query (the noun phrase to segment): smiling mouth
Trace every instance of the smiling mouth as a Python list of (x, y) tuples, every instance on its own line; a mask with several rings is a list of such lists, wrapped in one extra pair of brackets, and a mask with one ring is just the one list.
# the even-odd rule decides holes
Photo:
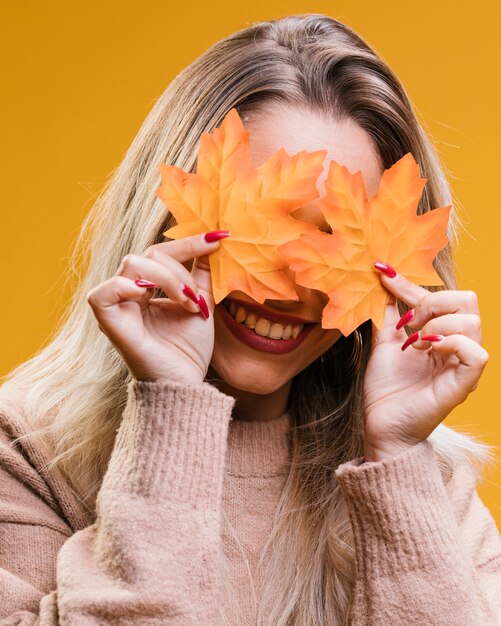
[[(252, 349), (262, 352), (280, 355), (285, 354), (297, 349), (317, 324), (313, 323), (303, 323), (281, 322), (258, 315), (255, 311), (246, 310), (245, 306), (231, 300), (224, 300), (217, 304), (215, 310), (228, 330), (241, 342)], [(257, 311), (261, 308), (251, 304)]]
[(254, 331), (254, 333), (263, 337), (275, 340), (295, 340), (299, 335), (305, 326), (310, 327), (315, 325), (315, 323), (304, 323), (280, 322), (275, 319), (271, 319), (265, 316), (248, 309), (243, 305), (225, 298), (222, 302), (223, 306), (237, 323), (245, 325), (247, 329)]

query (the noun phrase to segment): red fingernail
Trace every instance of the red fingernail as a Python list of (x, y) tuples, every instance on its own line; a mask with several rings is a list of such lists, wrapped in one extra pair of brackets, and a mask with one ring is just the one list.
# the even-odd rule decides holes
[(402, 346), (401, 349), (403, 351), (413, 343), (419, 339), (419, 331), (416, 332), (409, 336)]
[(391, 278), (395, 277), (397, 273), (391, 266), (386, 263), (378, 261), (374, 262), (374, 267), (379, 270), (387, 276)]
[(183, 283), (183, 287), (182, 290), (185, 295), (195, 303), (198, 305), (198, 300), (196, 295), (192, 289), (187, 285)]
[(231, 235), (229, 230), (214, 230), (216, 231), (211, 231), (206, 233), (204, 237), (205, 241), (208, 243), (214, 242), (227, 237)]
[(137, 279), (134, 281), (136, 285), (147, 288), (150, 287), (156, 287), (157, 285), (156, 283), (143, 279)]
[(198, 300), (198, 304), (205, 319), (209, 319), (209, 310), (206, 302), (202, 295), (199, 295)]
[(443, 339), (444, 337), (443, 335), (435, 334), (429, 334), (431, 335), (421, 336), (421, 340), (433, 342), (434, 341), (439, 341)]
[(399, 330), (404, 326), (410, 322), (413, 318), (415, 314), (415, 310), (413, 309), (409, 309), (400, 319), (396, 326), (396, 330)]

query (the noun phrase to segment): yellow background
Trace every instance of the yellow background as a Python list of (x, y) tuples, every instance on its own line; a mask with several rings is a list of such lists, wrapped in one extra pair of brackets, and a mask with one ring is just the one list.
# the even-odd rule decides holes
[[(168, 0), (53, 2), (4, 3), (0, 13), (2, 79), (1, 118), (2, 223), (0, 249), (2, 284), (0, 376), (31, 356), (45, 342), (65, 306), (71, 291), (64, 281), (69, 251), (85, 216), (107, 176), (119, 163), (152, 105), (173, 77), (212, 43), (252, 22), (295, 13), (326, 13), (350, 25), (378, 51), (402, 79), (422, 121), (430, 131), (447, 168), (465, 226), (458, 255), (460, 287), (478, 292), (484, 327), (484, 344), (491, 356), (479, 388), (445, 420), (480, 435), (485, 441), (499, 446), (501, 431), (499, 420), (500, 365), (499, 284), (497, 254), (500, 250), (499, 149), (501, 136), (499, 122), (500, 83), (498, 78), (500, 17), (492, 1), (465, 2), (344, 0), (337, 2), (278, 1), (173, 3)], [(500, 466), (487, 474), (479, 492), (501, 528)]]

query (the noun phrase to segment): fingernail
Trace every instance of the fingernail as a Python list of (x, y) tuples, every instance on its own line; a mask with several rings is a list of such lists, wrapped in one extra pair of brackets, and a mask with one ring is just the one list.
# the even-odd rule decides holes
[(206, 233), (204, 237), (205, 241), (208, 243), (214, 242), (227, 237), (231, 235), (229, 230), (214, 230), (216, 231), (211, 231)]
[(209, 319), (209, 311), (208, 306), (205, 300), (202, 295), (199, 295), (198, 300), (197, 302), (205, 319)]
[(396, 330), (399, 330), (404, 326), (410, 322), (413, 318), (415, 314), (415, 310), (414, 309), (410, 309), (401, 317), (396, 326)]
[(387, 276), (391, 278), (395, 277), (397, 273), (391, 266), (386, 263), (378, 261), (374, 262), (374, 267), (379, 270)]
[(410, 345), (419, 339), (419, 330), (408, 337), (406, 341), (404, 343), (401, 348), (402, 351), (406, 350)]
[(435, 334), (429, 334), (431, 335), (421, 336), (421, 340), (433, 342), (434, 341), (439, 341), (443, 339), (444, 337), (443, 335)]
[(194, 292), (187, 284), (181, 283), (182, 285), (182, 292), (191, 300), (196, 304), (198, 305), (199, 303), (196, 295)]
[(137, 279), (134, 281), (136, 285), (147, 288), (150, 287), (152, 288), (157, 286), (157, 284), (153, 282), (143, 279)]

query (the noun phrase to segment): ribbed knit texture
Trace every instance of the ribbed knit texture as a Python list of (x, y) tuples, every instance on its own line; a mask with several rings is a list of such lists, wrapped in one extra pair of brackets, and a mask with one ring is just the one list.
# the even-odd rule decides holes
[[(270, 529), (287, 474), (289, 417), (287, 413), (270, 422), (233, 420), (231, 416), (234, 400), (207, 383), (200, 386), (133, 381), (129, 384), (127, 403), (97, 500), (94, 520), (88, 521), (73, 491), (57, 470), (47, 471), (48, 456), (42, 443), (11, 446), (9, 441), (25, 432), (21, 415), (0, 416), (0, 626), (197, 625), (218, 626), (222, 606), (231, 625), (255, 626), (261, 581), (256, 566)], [(473, 472), (465, 463), (457, 466), (450, 481), (444, 482), (429, 441), (425, 441), (394, 457), (380, 462), (363, 463), (364, 459), (353, 459), (334, 469), (348, 507), (355, 542), (356, 574), (349, 626), (437, 625), (450, 626), (490, 626), (501, 624), (501, 538), (491, 515), (478, 496)], [(237, 595), (235, 604), (227, 603), (222, 580), (227, 576)]]
[(108, 472), (103, 487), (116, 492), (124, 490), (155, 500), (166, 497), (206, 508), (216, 508), (220, 500), (229, 420), (234, 399), (219, 392), (214, 386), (204, 383), (200, 388), (173, 383), (157, 383), (142, 381), (132, 381), (129, 385), (128, 401), (115, 443), (116, 453), (112, 455)]
[[(372, 568), (384, 568), (398, 572), (426, 568), (429, 564), (429, 554), (458, 540), (457, 529), (454, 525), (443, 525), (440, 520), (450, 518), (453, 512), (440, 476), (439, 468), (433, 461), (433, 451), (430, 443), (425, 441), (406, 452), (406, 464), (400, 464), (397, 458), (376, 463), (372, 467), (367, 463), (358, 467), (357, 473), (352, 470), (353, 465), (343, 466), (336, 472), (351, 510), (356, 539), (365, 558), (360, 561), (364, 568), (363, 576), (370, 578)], [(414, 540), (415, 535), (422, 538), (418, 544)], [(378, 563), (373, 561), (377, 553)]]

